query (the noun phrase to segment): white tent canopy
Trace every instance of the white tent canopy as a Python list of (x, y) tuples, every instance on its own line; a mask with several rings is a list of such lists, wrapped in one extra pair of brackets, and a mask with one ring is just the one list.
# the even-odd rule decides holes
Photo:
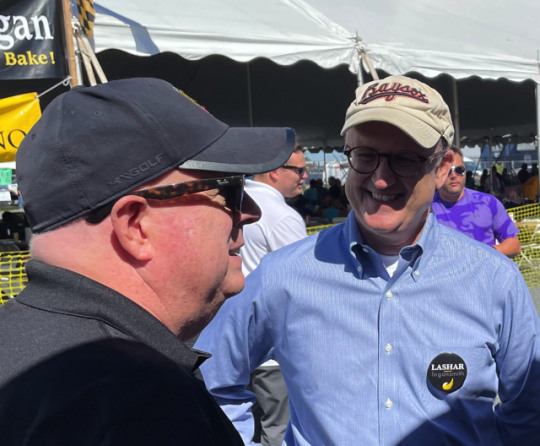
[(310, 60), (327, 69), (346, 63), (354, 73), (358, 71), (358, 49), (362, 45), (375, 67), (391, 74), (402, 74), (415, 71), (431, 78), (445, 72), (456, 78), (475, 76), (494, 79), (502, 77), (515, 81), (530, 79), (540, 82), (537, 52), (540, 46), (540, 28), (537, 23), (540, 13), (540, 2), (533, 0), (516, 0), (496, 3), (483, 0), (412, 0), (405, 2), (390, 0), (168, 0), (97, 0), (96, 7), (95, 43), (97, 51), (114, 48), (140, 55), (171, 51), (189, 60), (201, 59), (211, 54), (219, 54), (244, 63), (257, 57), (265, 57), (279, 64), (288, 65), (301, 60)]

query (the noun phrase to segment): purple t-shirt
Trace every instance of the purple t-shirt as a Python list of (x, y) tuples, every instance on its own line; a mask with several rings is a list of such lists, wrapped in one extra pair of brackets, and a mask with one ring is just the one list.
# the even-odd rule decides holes
[(432, 203), (432, 210), (440, 223), (457, 230), (478, 241), (491, 245), (495, 245), (495, 239), (500, 242), (508, 238), (517, 236), (519, 230), (509, 216), (501, 202), (491, 195), (465, 188), (464, 196), (456, 202), (448, 202), (443, 200), (437, 190)]

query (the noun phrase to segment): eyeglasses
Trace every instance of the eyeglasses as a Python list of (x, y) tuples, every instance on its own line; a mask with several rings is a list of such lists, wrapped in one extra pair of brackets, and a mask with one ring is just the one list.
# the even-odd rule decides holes
[(456, 175), (460, 176), (462, 176), (464, 175), (466, 171), (466, 167), (462, 165), (458, 165), (460, 166), (452, 166), (449, 171), (449, 176), (453, 171)]
[(292, 166), (286, 165), (281, 166), (281, 168), (282, 168), (294, 171), (301, 177), (307, 172), (307, 168), (306, 166), (302, 167)]
[(388, 159), (389, 166), (393, 173), (400, 177), (409, 178), (415, 176), (420, 170), (423, 164), (431, 161), (445, 154), (447, 150), (440, 151), (428, 157), (423, 157), (411, 151), (400, 151), (392, 154), (380, 153), (372, 149), (357, 147), (348, 149), (346, 145), (344, 152), (348, 159), (350, 167), (357, 172), (363, 174), (370, 174), (377, 170), (383, 157)]
[[(165, 200), (215, 189), (218, 189), (225, 199), (225, 206), (236, 215), (242, 214), (242, 204), (244, 196), (244, 175), (197, 180), (154, 187), (132, 192), (125, 195), (133, 195), (154, 200)], [(114, 205), (121, 197), (100, 208), (93, 211), (86, 217), (86, 221), (94, 224), (99, 223), (105, 219), (110, 213)]]

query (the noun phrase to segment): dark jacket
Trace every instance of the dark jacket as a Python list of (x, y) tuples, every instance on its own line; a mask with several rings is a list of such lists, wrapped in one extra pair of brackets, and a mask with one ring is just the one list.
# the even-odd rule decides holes
[(145, 310), (117, 292), (76, 273), (32, 260), (26, 265), (30, 283), (19, 296), (0, 308), (0, 442), (1, 446), (60, 445), (196, 445), (207, 446), (244, 444), (237, 432), (194, 373), (209, 355), (189, 348), (181, 342), (160, 322)]

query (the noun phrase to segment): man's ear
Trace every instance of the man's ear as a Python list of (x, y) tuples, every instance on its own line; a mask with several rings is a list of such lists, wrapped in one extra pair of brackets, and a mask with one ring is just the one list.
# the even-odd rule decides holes
[(126, 252), (138, 261), (143, 262), (151, 260), (153, 256), (153, 248), (149, 237), (148, 224), (149, 220), (148, 215), (148, 204), (144, 198), (132, 195), (121, 198), (113, 207), (111, 213), (111, 221), (113, 229), (120, 244)]
[(279, 178), (279, 169), (278, 169), (268, 172), (269, 177), (272, 182), (277, 182)]
[(436, 178), (436, 188), (439, 189), (444, 184), (446, 180), (451, 167), (454, 161), (454, 153), (452, 150), (448, 150), (443, 156), (441, 163), (437, 169)]

